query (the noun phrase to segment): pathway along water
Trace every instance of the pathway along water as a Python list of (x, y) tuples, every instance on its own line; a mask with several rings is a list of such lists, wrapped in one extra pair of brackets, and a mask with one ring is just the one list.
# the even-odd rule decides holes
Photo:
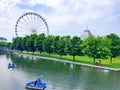
[[(119, 78), (120, 72), (116, 72), (107, 70), (104, 70), (93, 68), (77, 65), (70, 64), (61, 62), (52, 61), (39, 59), (31, 57), (16, 55), (9, 55), (1, 54), (0, 57), (0, 90), (25, 90), (24, 88), (27, 81), (34, 79), (39, 75), (44, 75), (45, 77), (45, 81), (47, 84), (47, 88), (44, 90), (120, 90), (120, 76)], [(8, 69), (7, 66), (9, 62), (13, 62), (16, 64), (16, 68), (12, 70)]]

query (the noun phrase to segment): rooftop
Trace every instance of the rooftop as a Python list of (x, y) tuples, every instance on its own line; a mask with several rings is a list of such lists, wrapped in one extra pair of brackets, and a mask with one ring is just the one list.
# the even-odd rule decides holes
[(7, 41), (7, 39), (3, 37), (0, 37), (0, 41)]
[(89, 36), (93, 36), (91, 32), (88, 30), (84, 30), (84, 31), (81, 35), (80, 37), (82, 40), (88, 38)]

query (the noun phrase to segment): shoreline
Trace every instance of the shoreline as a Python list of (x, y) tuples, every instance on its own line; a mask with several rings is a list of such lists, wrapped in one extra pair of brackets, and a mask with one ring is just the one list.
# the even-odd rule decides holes
[(60, 60), (58, 59), (45, 57), (32, 55), (25, 54), (21, 54), (15, 53), (13, 54), (22, 55), (29, 56), (41, 59), (49, 60), (54, 61), (67, 63), (72, 64), (84, 66), (97, 68), (102, 69), (114, 71), (120, 71), (120, 69), (116, 69), (107, 67), (94, 65), (86, 64), (81, 63), (77, 62), (68, 61), (64, 60)]

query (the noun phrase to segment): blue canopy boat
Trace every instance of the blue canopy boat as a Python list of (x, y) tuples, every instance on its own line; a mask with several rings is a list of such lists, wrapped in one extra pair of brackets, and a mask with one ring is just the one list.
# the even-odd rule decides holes
[[(43, 76), (38, 76), (38, 80), (34, 81), (31, 81), (26, 84), (25, 89), (40, 90), (44, 90), (46, 87), (46, 83), (41, 81), (41, 78), (43, 78)], [(39, 79), (40, 81), (41, 82), (38, 81)], [(36, 83), (36, 81), (37, 81), (37, 82)]]

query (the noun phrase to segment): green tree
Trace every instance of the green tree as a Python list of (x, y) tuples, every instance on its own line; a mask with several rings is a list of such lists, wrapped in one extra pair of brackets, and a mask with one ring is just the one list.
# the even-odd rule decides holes
[(16, 37), (18, 38), (15, 38), (11, 46), (12, 49), (23, 51), (22, 44), (22, 38), (20, 37)]
[(17, 38), (16, 45), (16, 49), (22, 51), (23, 51), (22, 44), (22, 37), (17, 37), (16, 40)]
[(15, 45), (13, 41), (10, 45), (10, 49), (13, 50), (14, 50), (14, 47)]
[(70, 39), (71, 39), (70, 35), (66, 35), (68, 36), (63, 36), (63, 38), (65, 42), (65, 47), (64, 50), (65, 48), (65, 53), (68, 54), (69, 54), (70, 46)]
[(118, 36), (115, 34), (111, 33), (111, 34), (106, 36), (107, 38), (111, 40), (111, 49), (110, 47), (111, 52), (110, 59), (110, 63), (112, 63), (112, 58), (114, 58), (118, 56), (120, 56), (120, 40), (119, 36)]
[(57, 53), (58, 54), (60, 55), (60, 60), (62, 55), (66, 55), (66, 50), (65, 52), (66, 44), (66, 37), (61, 37), (59, 41), (57, 43), (57, 48), (58, 46)]
[(22, 46), (23, 50), (27, 51), (28, 53), (28, 48), (26, 44), (27, 42), (27, 38), (28, 40), (29, 36), (25, 36), (27, 37), (23, 37), (22, 42)]
[(40, 52), (41, 53), (44, 51), (43, 46), (44, 46), (45, 34), (43, 32), (42, 34), (38, 34), (40, 35), (35, 39), (35, 43), (34, 43), (36, 50)]
[(50, 35), (46, 37), (44, 43), (44, 51), (49, 54), (49, 58), (50, 56), (50, 54), (53, 53), (54, 47), (54, 36)]
[(104, 37), (96, 37), (90, 36), (92, 37), (89, 37), (83, 41), (82, 47), (83, 45), (83, 50), (84, 54), (89, 56), (94, 58), (92, 59), (94, 60), (93, 62), (95, 65), (95, 61), (96, 57), (98, 59), (103, 59), (108, 58), (108, 57), (110, 54), (110, 47), (111, 41), (108, 39)]
[(54, 41), (54, 48), (53, 52), (56, 53), (58, 53), (59, 45), (60, 40), (60, 36), (55, 36)]
[(16, 49), (17, 38), (15, 38), (11, 45), (10, 44), (10, 48), (13, 50), (17, 50)]
[(10, 42), (8, 42), (7, 48), (10, 49), (12, 48), (10, 48), (12, 43)]
[(81, 46), (82, 40), (79, 38), (81, 37), (75, 36), (72, 38), (71, 38), (69, 46), (70, 46), (69, 50), (69, 54), (73, 56), (73, 61), (75, 61), (75, 56), (78, 55), (82, 55), (82, 50), (80, 46)]
[(33, 55), (36, 49), (34, 44), (35, 42), (36, 37), (37, 39), (37, 34), (32, 34), (27, 38), (26, 45), (28, 48), (28, 50), (33, 52)]

